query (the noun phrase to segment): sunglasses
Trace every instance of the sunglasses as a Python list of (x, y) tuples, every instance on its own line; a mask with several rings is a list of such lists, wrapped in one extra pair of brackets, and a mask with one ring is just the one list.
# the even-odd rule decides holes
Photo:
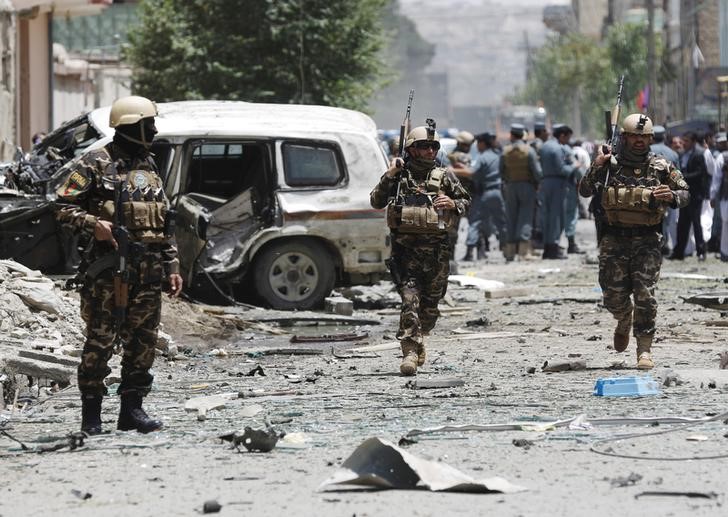
[(424, 150), (427, 149), (439, 150), (440, 146), (441, 145), (437, 142), (418, 142), (414, 144), (415, 148)]

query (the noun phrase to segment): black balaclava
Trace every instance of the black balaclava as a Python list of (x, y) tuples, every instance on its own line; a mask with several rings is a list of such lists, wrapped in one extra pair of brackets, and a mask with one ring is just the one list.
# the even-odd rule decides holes
[(147, 117), (133, 124), (128, 124), (117, 126), (114, 138), (114, 143), (120, 147), (130, 155), (146, 154), (151, 147), (153, 139), (157, 132), (154, 117)]

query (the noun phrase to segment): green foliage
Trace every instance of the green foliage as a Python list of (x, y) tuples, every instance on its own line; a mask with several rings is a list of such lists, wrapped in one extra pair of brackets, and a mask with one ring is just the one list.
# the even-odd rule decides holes
[(132, 88), (137, 93), (161, 101), (192, 99), (223, 99), (262, 102), (319, 104), (364, 109), (372, 92), (381, 82), (383, 70), (381, 50), (385, 41), (379, 13), (389, 0), (142, 0), (139, 5), (141, 24), (131, 31), (125, 54), (134, 71)]
[[(615, 103), (618, 76), (625, 74), (622, 114), (635, 111), (637, 93), (647, 84), (647, 59), (646, 26), (627, 24), (611, 26), (603, 43), (599, 43), (583, 35), (575, 33), (551, 37), (535, 56), (526, 87), (517, 95), (516, 102), (534, 104), (542, 102), (551, 115), (551, 120), (570, 121), (573, 109), (572, 99), (579, 96), (581, 109), (581, 123), (585, 134), (594, 137), (601, 136), (604, 125), (604, 110), (611, 109)], [(660, 62), (661, 48), (658, 34), (656, 36), (656, 59)]]

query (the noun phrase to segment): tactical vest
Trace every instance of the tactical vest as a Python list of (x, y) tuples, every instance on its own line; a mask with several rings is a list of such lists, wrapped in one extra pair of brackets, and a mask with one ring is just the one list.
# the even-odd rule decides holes
[(504, 162), (504, 180), (508, 182), (518, 182), (533, 181), (529, 170), (528, 157), (528, 147), (525, 145), (514, 145), (510, 144), (504, 149), (502, 159)]
[(655, 226), (662, 221), (666, 208), (660, 203), (656, 202), (652, 194), (653, 190), (660, 184), (660, 174), (667, 174), (669, 168), (666, 162), (651, 160), (644, 169), (634, 169), (634, 175), (628, 178), (620, 173), (624, 168), (620, 167), (615, 171), (611, 171), (612, 177), (607, 187), (602, 190), (601, 204), (607, 218), (608, 224), (622, 227), (649, 226)]
[(167, 242), (168, 237), (165, 232), (168, 209), (161, 178), (151, 170), (136, 169), (125, 173), (119, 173), (112, 183), (105, 181), (107, 193), (106, 199), (101, 207), (100, 218), (110, 221), (115, 221), (115, 194), (113, 189), (116, 181), (121, 181), (120, 203), (122, 222), (128, 230), (131, 241), (147, 244)]
[(445, 233), (453, 226), (456, 219), (450, 211), (440, 210), (435, 209), (432, 203), (434, 198), (441, 192), (442, 182), (446, 173), (445, 169), (435, 168), (430, 171), (424, 185), (426, 192), (420, 192), (412, 185), (412, 181), (403, 174), (399, 184), (399, 195), (394, 197), (389, 203), (386, 208), (387, 223), (390, 229), (403, 233), (411, 233), (428, 234)]

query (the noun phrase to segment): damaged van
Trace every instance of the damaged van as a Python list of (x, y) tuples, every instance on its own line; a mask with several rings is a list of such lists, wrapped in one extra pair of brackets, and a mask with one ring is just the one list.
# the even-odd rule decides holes
[[(194, 292), (216, 292), (228, 298), (245, 299), (253, 292), (259, 300), (276, 309), (307, 309), (320, 306), (336, 284), (373, 283), (386, 275), (384, 260), (389, 256), (389, 234), (382, 211), (370, 208), (369, 193), (388, 164), (378, 143), (374, 121), (363, 113), (334, 107), (264, 104), (228, 101), (185, 101), (159, 104), (156, 122), (158, 133), (152, 149), (173, 208), (177, 211), (175, 232), (185, 284)], [(107, 127), (109, 107), (89, 112), (88, 120), (100, 136), (86, 151), (107, 144), (114, 133)], [(59, 184), (68, 173), (68, 163), (50, 180), (50, 188)]]

